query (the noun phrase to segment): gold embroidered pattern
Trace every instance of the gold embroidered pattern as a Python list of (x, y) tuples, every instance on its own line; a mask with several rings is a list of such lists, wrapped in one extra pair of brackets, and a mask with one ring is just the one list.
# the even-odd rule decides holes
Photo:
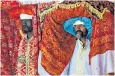
[(84, 3), (84, 7), (89, 11), (92, 13), (94, 13), (99, 19), (103, 19), (103, 17), (104, 13), (109, 9), (105, 8), (104, 8), (103, 12), (101, 12), (96, 9), (92, 6), (90, 6), (92, 5), (86, 2), (77, 2), (74, 4), (57, 4), (54, 6), (48, 9), (43, 11), (43, 12), (39, 14), (41, 21), (42, 21), (45, 15), (50, 13), (55, 10), (59, 8), (68, 9), (75, 8), (81, 5), (82, 7)]

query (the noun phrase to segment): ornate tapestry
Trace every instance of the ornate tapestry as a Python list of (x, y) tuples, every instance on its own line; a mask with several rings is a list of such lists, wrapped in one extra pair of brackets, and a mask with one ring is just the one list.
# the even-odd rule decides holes
[[(75, 47), (76, 39), (75, 37), (68, 33), (64, 31), (63, 27), (63, 23), (67, 20), (78, 16), (85, 17), (90, 17), (92, 20), (92, 33), (90, 43), (91, 41), (89, 59), (90, 59), (98, 54), (102, 54), (109, 50), (111, 51), (114, 50), (114, 3), (107, 1), (88, 1), (90, 0), (85, 1), (81, 1), (81, 0), (77, 1), (73, 0), (69, 1), (70, 0), (65, 0), (61, 3), (59, 3), (55, 4), (55, 1), (54, 1), (50, 3), (45, 3), (38, 5), (29, 4), (27, 5), (23, 5), (19, 2), (15, 1), (2, 1), (1, 6), (1, 67), (1, 74), (4, 75), (38, 75), (38, 61), (39, 49), (42, 53), (42, 59), (41, 63), (44, 68), (49, 74), (54, 75), (60, 75), (69, 62), (72, 56)], [(32, 15), (33, 35), (31, 39), (30, 40), (26, 40), (21, 24), (20, 15), (21, 13)], [(41, 23), (43, 23), (43, 27), (42, 31), (40, 31)], [(42, 38), (41, 36), (42, 33)], [(40, 40), (41, 37), (41, 42)]]
[[(3, 50), (1, 51), (5, 52), (5, 51), (9, 52), (8, 56), (10, 57), (5, 57), (7, 58), (11, 58), (8, 60), (7, 61), (11, 62), (10, 63), (9, 65), (11, 70), (10, 70), (7, 72), (4, 71), (7, 66), (6, 65), (4, 61), (5, 61), (5, 58), (3, 58), (2, 59), (3, 63), (2, 64), (3, 70), (2, 68), (3, 72), (2, 75), (7, 75), (5, 74), (12, 75), (36, 75), (38, 74), (37, 67), (39, 47), (39, 34), (40, 36), (39, 26), (40, 22), (39, 21), (39, 17), (37, 15), (37, 5), (23, 5), (7, 10), (8, 12), (8, 17), (10, 21), (10, 25), (6, 25), (8, 26), (6, 30), (7, 31), (2, 31), (5, 32), (1, 34), (5, 35), (3, 34), (5, 33), (7, 34), (6, 38), (7, 38), (5, 42), (5, 40), (3, 41), (2, 39), (2, 46), (4, 42), (5, 44), (6, 42), (6, 47), (4, 48), (8, 48), (3, 51)], [(21, 13), (29, 14), (32, 15), (33, 34), (32, 38), (31, 39), (27, 41), (25, 37), (24, 36), (23, 30), (22, 29), (20, 17), (19, 17)], [(7, 27), (4, 24), (3, 29), (4, 27), (4, 26)], [(7, 22), (5, 21), (3, 20), (3, 22)], [(3, 39), (5, 39), (4, 37)], [(4, 66), (5, 64), (5, 68)], [(12, 23), (13, 22), (15, 23)]]
[[(14, 34), (13, 31), (15, 30), (12, 30), (16, 27), (12, 27), (16, 24), (11, 24), (13, 25), (10, 24), (10, 20), (8, 16), (8, 13), (6, 11), (2, 10), (1, 13), (1, 74), (6, 75), (10, 75), (14, 73), (15, 71), (15, 67), (14, 69), (15, 65), (16, 64), (12, 64), (16, 61), (14, 59), (16, 58), (17, 53), (16, 52), (13, 54), (11, 54), (12, 50), (14, 50), (14, 49), (13, 46), (14, 48), (13, 43), (14, 41), (13, 40), (14, 36), (12, 35)], [(11, 71), (14, 70), (14, 72)], [(13, 21), (11, 22), (13, 23)], [(15, 58), (14, 57), (15, 55)], [(14, 61), (11, 61), (12, 60)]]
[[(79, 16), (86, 17), (90, 17), (92, 20), (92, 30), (93, 30), (91, 38), (91, 51), (89, 57), (95, 56), (96, 54), (100, 54), (106, 52), (109, 48), (109, 50), (114, 49), (113, 46), (113, 16), (111, 12), (106, 8), (104, 8), (102, 12), (99, 11), (94, 8), (90, 4), (86, 2), (87, 3), (81, 2), (77, 2), (79, 3), (64, 5), (66, 4), (59, 4), (47, 10), (40, 14), (40, 15), (43, 19), (44, 16), (43, 28), (42, 39), (40, 46), (40, 48), (42, 52), (42, 61), (41, 63), (42, 65), (49, 74), (54, 75), (60, 75), (66, 66), (69, 62), (73, 52), (75, 44), (75, 38), (73, 37), (69, 34), (64, 31), (62, 26), (65, 21), (71, 18)], [(112, 28), (107, 28), (110, 27)], [(98, 47), (101, 46), (103, 47)], [(94, 15), (95, 13), (95, 17)], [(96, 49), (93, 49), (94, 48)]]

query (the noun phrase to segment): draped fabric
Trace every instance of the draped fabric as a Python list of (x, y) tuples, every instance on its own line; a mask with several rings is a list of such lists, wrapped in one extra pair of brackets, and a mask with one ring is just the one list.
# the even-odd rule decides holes
[(17, 31), (18, 29), (16, 28), (16, 24), (14, 20), (9, 18), (9, 15), (8, 10), (9, 10), (16, 7), (21, 6), (19, 5), (21, 4), (16, 1), (2, 1), (1, 6), (1, 74), (4, 75), (15, 75), (16, 73), (16, 68), (17, 56), (18, 52), (19, 51), (15, 50), (19, 48), (17, 47), (21, 37), (18, 31)]
[[(69, 62), (72, 56), (75, 46), (76, 38), (71, 35), (63, 30), (63, 23), (67, 20), (77, 16), (86, 17), (90, 17), (92, 20), (92, 27), (91, 44), (90, 48), (91, 48), (89, 56), (90, 60), (95, 56), (99, 54), (103, 54), (107, 52), (108, 50), (113, 52), (114, 50), (114, 22), (113, 13), (112, 15), (110, 11), (105, 10), (100, 13), (100, 12), (96, 10), (91, 7), (86, 2), (86, 7), (77, 5), (78, 4), (71, 6), (72, 5), (64, 6), (62, 8), (61, 4), (58, 8), (56, 4), (55, 8), (49, 9), (49, 11), (46, 10), (44, 15), (44, 12), (39, 15), (44, 16), (45, 16), (44, 19), (43, 24), (42, 39), (40, 45), (40, 49), (42, 53), (42, 58), (41, 63), (43, 67), (49, 74), (53, 75), (57, 75), (61, 74)], [(38, 75), (37, 70), (38, 66), (37, 65), (39, 45), (39, 40), (40, 34), (39, 27), (40, 21), (39, 23), (39, 18), (37, 15), (37, 7), (38, 6), (29, 4), (30, 5), (22, 5), (19, 3), (15, 1), (9, 2), (11, 1), (5, 1), (9, 3), (2, 3), (1, 18), (1, 71), (2, 75)], [(22, 29), (20, 17), (19, 17), (21, 13), (23, 13), (28, 14), (33, 16), (32, 20), (33, 30), (33, 35), (31, 39), (27, 41), (24, 36), (25, 36)], [(43, 5), (40, 9), (41, 13), (47, 6), (47, 4), (45, 8)], [(113, 9), (110, 10), (113, 12)]]
[(94, 23), (93, 21), (92, 31), (93, 29), (92, 33), (91, 44), (91, 48), (90, 46), (91, 49), (89, 57), (90, 59), (94, 56), (98, 54), (102, 54), (106, 52), (108, 50), (109, 50), (113, 51), (114, 49), (114, 16), (110, 13), (112, 12), (107, 11), (109, 12), (105, 12), (105, 13), (102, 20), (97, 19), (96, 18)]
[(91, 45), (90, 49), (91, 48), (89, 56), (91, 66), (92, 72), (92, 74), (97, 75), (103, 75), (107, 74), (114, 75), (114, 51), (115, 51), (114, 48), (114, 16), (110, 13), (112, 12), (106, 12), (104, 15), (103, 19), (101, 20), (96, 20), (93, 26), (92, 33)]
[[(9, 60), (10, 64), (9, 65), (11, 70), (7, 71), (11, 73), (2, 73), (4, 76), (4, 74), (7, 75), (5, 74), (12, 75), (28, 75), (26, 74), (31, 75), (35, 75), (39, 74), (37, 72), (37, 65), (39, 45), (38, 45), (39, 43), (38, 38), (40, 34), (39, 29), (39, 23), (40, 25), (39, 19), (37, 15), (37, 5), (21, 5), (21, 6), (13, 8), (8, 10), (8, 15), (10, 19), (10, 26), (7, 22), (7, 26), (10, 27), (10, 28), (8, 28), (7, 27), (7, 31), (3, 31), (3, 34), (2, 32), (3, 38), (5, 34), (4, 33), (8, 34), (4, 37), (7, 37), (2, 39), (4, 40), (2, 44), (2, 46), (5, 41), (6, 44), (5, 45), (7, 46), (5, 50), (8, 53), (6, 58), (8, 59), (9, 58), (10, 62)], [(28, 42), (24, 36), (24, 34), (22, 28), (20, 17), (18, 16), (23, 13), (32, 15), (32, 19), (33, 31), (33, 35), (32, 37)], [(8, 63), (4, 64), (5, 62), (1, 65), (7, 67), (6, 64)], [(4, 61), (4, 58), (1, 59)], [(4, 21), (1, 23), (5, 22), (7, 21)], [(7, 60), (6, 60), (7, 62), (9, 61)], [(6, 27), (5, 24), (4, 26)], [(11, 28), (12, 28), (13, 29), (9, 29)], [(4, 53), (3, 49), (2, 50)], [(4, 72), (4, 67), (3, 70)], [(11, 63), (11, 67), (10, 65)], [(12, 23), (13, 22), (15, 23)], [(11, 26), (12, 25), (14, 26)]]
[(79, 7), (69, 9), (59, 8), (54, 11), (53, 11), (45, 17), (43, 24), (43, 28), (42, 39), (40, 46), (40, 48), (42, 52), (42, 58), (41, 63), (42, 65), (49, 74), (58, 75), (62, 73), (62, 72), (69, 62), (73, 53), (75, 46), (75, 41), (76, 43), (75, 37), (74, 37), (68, 33), (65, 32), (63, 28), (63, 24), (65, 21), (65, 20), (78, 16), (89, 17), (93, 18), (93, 16), (89, 13), (87, 11), (83, 6), (79, 6)]
[(89, 12), (94, 16), (98, 17), (99, 19), (103, 19), (103, 15), (107, 9), (108, 8), (102, 8), (104, 9), (100, 11), (94, 8), (90, 3), (86, 2), (82, 1), (84, 2), (77, 2), (73, 4), (56, 4), (56, 5), (52, 7), (47, 9), (48, 10), (44, 10), (41, 14), (40, 12), (40, 17), (41, 21), (42, 21), (45, 15), (59, 8), (70, 9), (78, 7), (79, 5), (83, 5), (85, 9)]
[[(69, 34), (64, 31), (62, 26), (65, 21), (71, 18), (79, 16), (84, 17), (90, 17), (92, 20), (92, 27), (91, 44), (91, 49), (89, 57), (90, 59), (97, 54), (100, 54), (106, 52), (108, 50), (114, 49), (113, 48), (113, 15), (107, 10), (106, 9), (104, 13), (103, 11), (103, 15), (101, 15), (100, 19), (96, 18), (92, 13), (89, 13), (88, 8), (89, 10), (91, 6), (87, 8), (83, 8), (85, 7), (81, 5), (79, 6), (77, 6), (74, 8), (55, 7), (57, 8), (51, 11), (47, 14), (46, 13), (45, 18), (43, 23), (43, 27), (42, 40), (40, 46), (40, 48), (42, 52), (42, 58), (41, 63), (44, 68), (49, 74), (54, 75), (58, 75), (62, 73), (62, 72), (69, 62), (71, 58), (73, 51), (75, 47), (75, 38)], [(98, 16), (99, 18), (99, 15)]]
[[(87, 2), (96, 9), (100, 11), (101, 12), (105, 9), (103, 8), (107, 8), (113, 15), (114, 13), (114, 1), (110, 0), (111, 1), (107, 0), (91, 0), (93, 1), (88, 0), (84, 0), (84, 2)], [(68, 4), (75, 3), (79, 1), (73, 0), (65, 0), (61, 3)], [(82, 2), (82, 0), (78, 0), (81, 2)]]
[(17, 60), (16, 62), (17, 56), (18, 51), (15, 49), (18, 49), (18, 46), (17, 48), (20, 38), (22, 37), (18, 34), (20, 33), (17, 31), (16, 25), (14, 20), (9, 18), (8, 13), (8, 11), (4, 10), (2, 10), (1, 17), (1, 25), (2, 23), (1, 28), (2, 28), (1, 31), (1, 38), (2, 36), (1, 43), (1, 66), (2, 64), (1, 68), (2, 72), (1, 74), (6, 75), (10, 75), (14, 74), (12, 75), (16, 74), (16, 64)]
[(41, 14), (41, 12), (42, 12), (53, 5), (54, 4), (57, 2), (53, 1), (52, 2), (44, 3), (39, 3), (38, 5), (39, 7), (38, 8)]
[(20, 6), (22, 4), (20, 2), (15, 0), (11, 1), (5, 0), (1, 0), (1, 8), (2, 10), (6, 10)]
[[(39, 48), (38, 43), (38, 34), (39, 36), (38, 29), (39, 25), (38, 27), (37, 15), (36, 10), (37, 9), (36, 5), (29, 5), (25, 6), (27, 5), (24, 6), (10, 10), (10, 17), (16, 19), (15, 22), (16, 20), (17, 27), (19, 30), (22, 38), (21, 39), (19, 43), (18, 50), (17, 48), (18, 52), (18, 56), (17, 67), (17, 72), (16, 72), (19, 76), (20, 74), (23, 75), (27, 74), (30, 75), (36, 75), (37, 73), (37, 66), (38, 50), (38, 46)], [(33, 34), (32, 38), (28, 41), (27, 42), (24, 36), (23, 29), (22, 31), (21, 23), (19, 17), (19, 15), (22, 13), (29, 14), (33, 16), (32, 20), (33, 30)]]
[(14, 27), (15, 29), (14, 25), (16, 24), (12, 24), (13, 22), (14, 21), (10, 22), (9, 16), (8, 18), (8, 12), (3, 10), (1, 12), (1, 74), (6, 75), (10, 75), (15, 73), (15, 68), (13, 68), (17, 65), (13, 64), (15, 61), (16, 55), (17, 57), (17, 53), (16, 51), (13, 55), (12, 53), (14, 49), (13, 47), (16, 47), (12, 44), (14, 43), (13, 39), (14, 39), (13, 33), (14, 35), (13, 31), (14, 33)]

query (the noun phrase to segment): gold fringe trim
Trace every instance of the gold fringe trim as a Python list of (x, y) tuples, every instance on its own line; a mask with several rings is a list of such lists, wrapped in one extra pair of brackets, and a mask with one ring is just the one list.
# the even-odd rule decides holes
[(69, 9), (72, 8), (77, 8), (75, 7), (80, 6), (80, 2), (78, 2), (74, 4), (59, 4), (59, 8)]
[(58, 4), (56, 4), (56, 5), (51, 8), (50, 8), (47, 10), (46, 10), (39, 14), (40, 18), (40, 21), (42, 21), (45, 15), (57, 9), (58, 8)]
[(103, 16), (104, 14), (107, 10), (107, 8), (104, 8), (102, 13), (96, 9), (88, 3), (86, 1), (85, 6), (90, 12), (95, 14), (99, 19), (103, 19)]
[(85, 8), (89, 10), (87, 11), (91, 11), (90, 12), (95, 14), (99, 19), (103, 19), (103, 17), (104, 13), (109, 9), (105, 8), (104, 9), (102, 12), (102, 13), (96, 9), (92, 6), (90, 6), (92, 5), (87, 2), (78, 2), (74, 4), (57, 4), (54, 6), (48, 9), (43, 11), (43, 12), (39, 14), (40, 18), (41, 22), (42, 21), (45, 15), (50, 13), (55, 10), (59, 7), (60, 8), (68, 9), (73, 8), (75, 8), (81, 5), (83, 6), (84, 4), (84, 7), (87, 7)]
[(42, 21), (45, 15), (50, 13), (55, 10), (59, 8), (57, 7), (66, 9), (75, 8), (80, 5), (80, 2), (78, 2), (74, 4), (66, 4), (68, 5), (64, 4), (57, 4), (54, 6), (48, 9), (43, 11), (43, 12), (39, 14), (40, 18), (40, 21)]

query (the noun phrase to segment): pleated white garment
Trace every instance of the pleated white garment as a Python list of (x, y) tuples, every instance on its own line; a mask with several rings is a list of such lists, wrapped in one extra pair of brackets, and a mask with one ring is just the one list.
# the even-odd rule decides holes
[(95, 56), (91, 58), (91, 70), (93, 75), (105, 75), (109, 73), (113, 73), (114, 71), (114, 63), (115, 65), (114, 60), (114, 51), (112, 50), (107, 50), (106, 52), (102, 54), (98, 54)]
[(89, 62), (89, 55), (88, 57), (90, 50), (90, 41), (88, 40), (86, 40), (86, 45), (83, 49), (83, 46), (81, 45), (83, 45), (81, 41), (79, 39), (78, 41), (77, 39), (76, 44), (73, 55), (70, 62), (69, 67), (69, 72), (68, 70), (69, 73), (67, 74), (72, 75), (90, 75), (91, 73)]

